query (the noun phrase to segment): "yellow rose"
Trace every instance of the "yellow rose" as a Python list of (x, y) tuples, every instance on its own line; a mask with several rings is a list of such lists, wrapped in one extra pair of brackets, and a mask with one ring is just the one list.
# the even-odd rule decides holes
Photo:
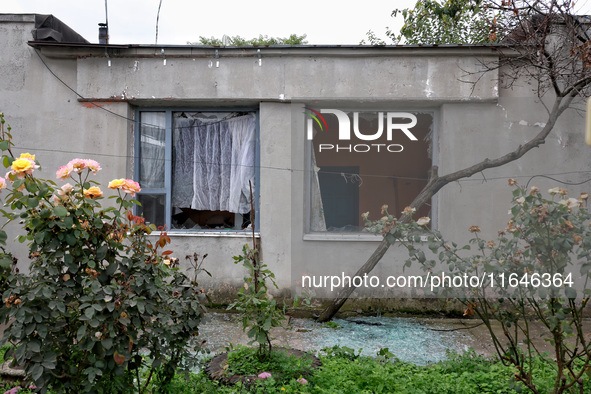
[(17, 172), (25, 172), (32, 168), (33, 167), (33, 163), (29, 159), (25, 158), (20, 158), (13, 161), (13, 162), (11, 166), (12, 169)]
[(19, 158), (28, 158), (32, 160), (33, 161), (35, 161), (35, 155), (32, 155), (28, 153), (22, 153)]
[(95, 186), (88, 189), (84, 189), (83, 193), (86, 198), (94, 199), (95, 198), (100, 197), (104, 194), (103, 193), (99, 187)]
[(126, 183), (126, 180), (124, 179), (115, 179), (108, 183), (108, 188), (113, 189), (119, 189), (123, 187)]
[(12, 173), (20, 178), (24, 177), (25, 174), (31, 174), (34, 169), (39, 167), (35, 165), (34, 161), (27, 157), (23, 157), (17, 159), (13, 161), (12, 166), (11, 164)]

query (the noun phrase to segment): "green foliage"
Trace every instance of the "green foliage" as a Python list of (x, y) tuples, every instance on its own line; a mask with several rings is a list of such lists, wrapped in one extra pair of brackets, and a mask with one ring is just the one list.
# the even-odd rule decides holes
[[(421, 220), (407, 224), (398, 223), (390, 214), (379, 221), (366, 223), (375, 231), (381, 233), (392, 242), (398, 241), (408, 249), (410, 257), (405, 266), (417, 263), (428, 273), (427, 293), (444, 297), (456, 297), (466, 305), (465, 315), (477, 315), (488, 328), (494, 345), (503, 362), (516, 368), (516, 377), (534, 392), (548, 392), (561, 393), (570, 390), (583, 390), (583, 379), (591, 366), (589, 357), (591, 346), (583, 327), (583, 312), (588, 302), (591, 265), (591, 214), (586, 206), (589, 195), (585, 192), (578, 198), (566, 198), (567, 191), (560, 188), (549, 189), (550, 199), (544, 197), (538, 188), (525, 189), (517, 186), (513, 192), (513, 202), (510, 211), (511, 218), (504, 230), (499, 231), (496, 239), (487, 241), (479, 236), (480, 229), (477, 225), (469, 228), (474, 236), (467, 245), (461, 246), (444, 238), (438, 231), (430, 230), (418, 224)], [(532, 320), (541, 322), (546, 331), (544, 337), (553, 347), (552, 357), (541, 354), (533, 343), (530, 328)], [(555, 372), (553, 385), (546, 391), (531, 370), (540, 363), (544, 363)], [(463, 281), (461, 286), (446, 284), (440, 280), (443, 276), (459, 278), (476, 278), (474, 282)], [(503, 329), (503, 339), (493, 330), (492, 321), (498, 321)], [(510, 180), (509, 185), (517, 185), (516, 181)], [(428, 288), (433, 282), (439, 285)], [(426, 235), (427, 242), (421, 242)], [(423, 247), (428, 246), (430, 254)]]
[(331, 328), (337, 330), (343, 328), (339, 324), (332, 321), (328, 321), (328, 322), (323, 323), (323, 326), (329, 328)]
[(246, 39), (238, 35), (236, 36), (228, 36), (224, 35), (221, 39), (213, 37), (208, 38), (201, 35), (198, 42), (189, 42), (188, 45), (202, 45), (211, 46), (232, 47), (255, 46), (287, 45), (307, 45), (306, 34), (302, 35), (292, 34), (288, 37), (283, 38), (277, 37), (269, 37), (266, 35), (259, 35), (259, 37), (250, 39)]
[(391, 351), (390, 353), (389, 348), (380, 348), (380, 350), (376, 353), (378, 361), (383, 363), (384, 362), (388, 362), (396, 357), (395, 356)]
[(393, 17), (400, 13), (404, 19), (404, 24), (401, 29), (399, 38), (403, 38), (407, 44), (445, 44), (468, 43), (473, 44), (497, 42), (499, 38), (497, 29), (498, 23), (504, 14), (489, 7), (480, 0), (454, 0), (441, 2), (428, 0), (419, 0), (413, 9), (394, 10)]
[[(389, 29), (385, 33), (392, 42), (397, 44), (401, 42), (411, 45), (428, 44), (482, 44), (499, 42), (508, 31), (507, 26), (513, 24), (513, 8), (504, 2), (500, 4), (494, 0), (418, 0), (413, 9), (395, 9), (392, 13), (393, 18), (402, 15), (404, 23), (398, 35)], [(378, 38), (373, 32), (369, 31), (366, 38), (369, 44), (376, 45), (383, 45), (384, 41)]]
[(326, 347), (320, 350), (328, 357), (344, 358), (353, 361), (359, 358), (361, 353), (361, 348), (356, 354), (354, 349), (344, 346), (335, 345), (331, 347)]
[(284, 383), (298, 378), (303, 374), (307, 374), (311, 372), (311, 365), (313, 361), (311, 357), (300, 357), (288, 354), (285, 349), (274, 349), (267, 358), (260, 360), (257, 349), (249, 347), (239, 346), (228, 352), (228, 367), (226, 371), (231, 375), (243, 375), (247, 376), (252, 375), (258, 376), (261, 372), (266, 372), (270, 373), (277, 383)]
[(225, 386), (215, 381), (211, 381), (203, 372), (196, 374), (192, 374), (187, 378), (179, 374), (166, 387), (161, 387), (153, 392), (163, 392), (173, 394), (217, 393), (258, 393), (262, 394), (281, 393), (307, 393), (311, 392), (305, 384), (299, 383), (296, 378), (286, 382), (279, 383), (272, 377), (266, 379), (243, 383), (241, 382), (231, 386)]
[[(12, 271), (15, 270), (17, 259), (13, 257), (11, 253), (6, 250), (7, 233), (2, 229), (0, 229), (0, 295), (7, 289), (8, 283), (8, 279), (10, 276)], [(6, 124), (4, 114), (0, 112), (0, 150), (4, 152), (8, 151), (14, 143), (10, 142), (12, 138), (10, 126)], [(4, 165), (7, 167), (12, 164), (12, 158), (4, 155)], [(10, 218), (14, 217), (11, 213), (7, 212), (0, 208), (0, 213), (6, 216), (7, 214)]]
[(0, 347), (0, 364), (2, 364), (7, 361), (7, 358), (5, 356), (6, 353), (11, 347), (12, 346), (7, 344)]
[(245, 282), (244, 287), (239, 290), (238, 296), (238, 300), (229, 306), (228, 309), (235, 309), (242, 313), (243, 324), (243, 328), (251, 340), (250, 344), (257, 342), (259, 346), (258, 353), (259, 358), (263, 359), (269, 357), (272, 349), (270, 333), (272, 328), (280, 326), (281, 322), (284, 318), (282, 310), (278, 308), (276, 301), (269, 296), (268, 292), (267, 281), (269, 281), (277, 288), (274, 278), (274, 274), (261, 262), (257, 248), (251, 249), (248, 245), (244, 245), (242, 255), (233, 257), (236, 264), (241, 263), (248, 270), (248, 275), (244, 279)]
[[(12, 170), (4, 182), (9, 190), (3, 201), (10, 210), (2, 214), (9, 221), (18, 217), (27, 233), (19, 241), (27, 243), (31, 260), (30, 275), (10, 274), (8, 288), (3, 294), (5, 306), (0, 309), (0, 320), (11, 325), (4, 333), (3, 342), (14, 345), (5, 356), (14, 358), (16, 364), (23, 365), (27, 374), (44, 393), (49, 388), (55, 392), (143, 392), (150, 379), (155, 376), (164, 382), (171, 380), (178, 368), (189, 369), (194, 354), (199, 350), (196, 335), (205, 309), (201, 301), (201, 293), (170, 259), (171, 251), (162, 250), (171, 240), (164, 231), (153, 244), (148, 237), (156, 228), (128, 211), (136, 202), (125, 197), (127, 193), (134, 195), (140, 186), (129, 180), (114, 180), (108, 187), (118, 190), (118, 196), (112, 196), (118, 207), (101, 208), (102, 190), (88, 177), (100, 169), (98, 162), (76, 159), (60, 169), (58, 177), (74, 181), (75, 185), (67, 184), (58, 189), (53, 182), (40, 179), (32, 175), (37, 166), (34, 155), (24, 154), (15, 159), (8, 149), (3, 157)], [(150, 370), (145, 380), (140, 379), (140, 370)]]
[[(387, 45), (387, 42), (377, 36), (373, 30), (369, 30), (366, 34), (366, 39), (362, 39), (360, 42), (360, 45)], [(388, 28), (386, 32), (387, 36), (392, 39), (394, 44), (398, 44), (400, 40), (399, 40), (393, 32)]]
[(425, 366), (419, 366), (409, 363), (398, 361), (384, 363), (370, 357), (360, 357), (352, 360), (348, 357), (332, 356), (320, 358), (324, 366), (314, 376), (309, 379), (310, 384), (319, 389), (311, 392), (336, 392), (330, 390), (337, 388), (337, 392), (346, 393), (360, 392), (383, 393), (478, 393), (510, 393), (514, 392), (515, 381), (512, 369), (501, 364), (485, 360), (472, 353), (463, 356), (466, 360), (463, 366), (449, 365), (447, 361)]
[[(411, 394), (420, 393), (445, 394), (472, 393), (500, 393), (507, 394), (529, 392), (522, 383), (515, 380), (515, 367), (505, 365), (497, 360), (488, 359), (470, 350), (461, 354), (448, 352), (448, 360), (424, 366), (419, 366), (392, 358), (389, 362), (368, 357), (359, 357), (351, 360), (349, 356), (353, 350), (339, 351), (338, 346), (326, 355), (320, 355), (322, 367), (312, 371), (312, 375), (306, 377), (307, 382), (299, 381), (295, 378), (279, 381), (274, 378), (258, 380), (254, 383), (238, 384), (234, 386), (225, 386), (211, 380), (202, 372), (185, 376), (178, 374), (166, 386), (152, 387), (152, 392), (163, 392), (175, 394), (212, 393), (235, 393), (239, 392), (262, 393), (402, 393)], [(540, 392), (551, 392), (556, 373), (545, 361), (535, 357), (531, 368), (534, 378), (539, 382)], [(584, 392), (590, 392), (589, 379), (585, 378)]]
[(241, 392), (264, 393), (405, 393), (409, 394), (420, 393), (447, 393), (451, 394), (464, 393), (515, 393), (522, 392), (523, 385), (515, 381), (512, 368), (477, 355), (472, 350), (462, 355), (450, 354), (451, 360), (425, 366), (419, 366), (399, 361), (385, 362), (369, 357), (359, 357), (352, 359), (348, 356), (356, 353), (351, 349), (340, 350), (337, 345), (326, 355), (320, 356), (322, 367), (314, 371), (311, 376), (306, 377), (307, 383), (302, 384), (295, 379), (280, 382), (270, 378), (263, 381), (258, 381), (253, 385), (222, 386), (209, 380), (203, 373), (192, 375), (186, 380), (178, 374), (167, 388), (168, 393), (187, 393), (203, 392), (230, 393)]

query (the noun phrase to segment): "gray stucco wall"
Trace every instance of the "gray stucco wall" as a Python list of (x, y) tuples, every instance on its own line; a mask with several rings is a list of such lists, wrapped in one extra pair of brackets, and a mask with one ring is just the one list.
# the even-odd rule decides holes
[[(44, 65), (33, 47), (27, 45), (33, 25), (31, 17), (10, 18), (0, 15), (0, 69), (2, 76), (0, 106), (14, 130), (16, 150), (34, 152), (43, 166), (43, 176), (53, 179), (55, 170), (76, 156), (97, 159), (104, 168), (96, 180), (103, 184), (116, 177), (131, 176), (133, 123), (124, 119), (133, 117), (136, 106), (168, 106), (172, 107), (256, 105), (260, 112), (260, 235), (265, 263), (277, 274), (278, 292), (286, 293), (304, 272), (334, 273), (334, 269), (352, 274), (371, 254), (380, 240), (366, 235), (305, 234), (306, 204), (304, 121), (297, 110), (304, 102), (319, 106), (348, 106), (387, 110), (428, 109), (436, 113), (434, 128), (438, 142), (434, 149), (440, 175), (479, 161), (501, 155), (538, 133), (546, 112), (525, 82), (510, 89), (499, 84), (498, 69), (481, 76), (482, 64), (497, 59), (491, 48), (261, 48), (262, 66), (259, 66), (257, 49), (219, 49), (219, 67), (215, 67), (215, 48), (165, 47), (166, 66), (157, 47), (109, 48), (110, 68), (103, 47), (41, 46), (38, 52), (49, 68)], [(591, 151), (583, 143), (584, 118), (574, 110), (566, 111), (545, 145), (514, 163), (445, 187), (435, 199), (436, 223), (450, 238), (467, 239), (469, 225), (480, 225), (486, 238), (505, 226), (511, 191), (506, 182), (510, 176), (525, 185), (534, 174), (554, 174), (563, 181), (581, 181), (591, 162)], [(205, 266), (214, 278), (202, 277), (203, 285), (224, 298), (242, 284), (243, 270), (231, 260), (250, 239), (247, 234), (233, 236), (172, 233), (172, 248), (181, 260), (189, 253), (209, 253)], [(372, 274), (382, 276), (401, 274), (406, 254), (397, 246), (391, 248)], [(93, 100), (112, 114), (83, 101), (50, 73), (49, 69), (82, 96)], [(557, 183), (539, 177), (531, 182), (543, 190)], [(589, 190), (587, 185), (566, 188), (574, 195)], [(27, 256), (22, 245), (18, 253)], [(372, 295), (388, 296), (387, 291)]]
[[(125, 103), (99, 104), (113, 113), (105, 117), (105, 112), (91, 105), (78, 103), (78, 97), (48, 71), (33, 48), (28, 46), (27, 42), (32, 39), (31, 32), (34, 27), (34, 17), (30, 15), (23, 15), (17, 19), (0, 16), (0, 49), (3, 54), (0, 61), (0, 70), (2, 70), (0, 107), (12, 129), (15, 155), (26, 151), (35, 154), (42, 167), (39, 176), (48, 179), (55, 180), (55, 171), (72, 159), (78, 157), (96, 159), (104, 169), (93, 179), (105, 185), (112, 179), (126, 176), (128, 157), (127, 145), (128, 133), (132, 132), (124, 118), (131, 116), (130, 107)], [(49, 66), (65, 84), (76, 89), (76, 59), (52, 59)], [(14, 245), (22, 261), (28, 254), (24, 245)], [(10, 233), (16, 234), (18, 226), (9, 226)], [(27, 263), (21, 263), (20, 270), (27, 270)]]

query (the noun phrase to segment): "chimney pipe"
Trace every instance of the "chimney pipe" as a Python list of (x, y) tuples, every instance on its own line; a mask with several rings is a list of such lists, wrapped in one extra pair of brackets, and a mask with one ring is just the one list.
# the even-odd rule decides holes
[(109, 40), (108, 27), (107, 23), (99, 23), (99, 44), (109, 44)]

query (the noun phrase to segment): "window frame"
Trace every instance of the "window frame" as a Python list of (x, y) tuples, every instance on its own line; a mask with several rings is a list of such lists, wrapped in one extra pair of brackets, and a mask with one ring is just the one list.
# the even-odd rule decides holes
[[(134, 157), (133, 170), (134, 178), (139, 181), (141, 158), (141, 113), (165, 112), (165, 170), (164, 188), (143, 188), (139, 194), (165, 195), (165, 227), (169, 233), (184, 234), (198, 234), (240, 236), (253, 230), (251, 229), (229, 229), (221, 231), (217, 229), (175, 229), (171, 228), (172, 212), (172, 184), (173, 118), (173, 113), (180, 112), (251, 112), (255, 114), (255, 183), (253, 192), (255, 216), (254, 229), (259, 233), (260, 215), (259, 199), (260, 179), (260, 112), (258, 107), (247, 106), (249, 107), (137, 107), (135, 111), (134, 134)], [(136, 214), (137, 208), (133, 208)]]
[[(383, 239), (382, 235), (363, 232), (345, 232), (311, 231), (312, 199), (312, 157), (313, 141), (305, 139), (304, 154), (304, 228), (303, 241), (368, 241), (381, 242)], [(394, 106), (395, 108), (386, 109), (382, 108), (362, 108), (358, 109), (350, 106), (339, 106), (342, 111), (379, 112), (399, 112), (422, 113), (428, 113), (432, 115), (431, 166), (438, 166), (439, 158), (439, 138), (440, 110), (431, 106), (422, 108), (418, 107)], [(431, 226), (434, 230), (438, 228), (437, 207), (437, 195), (434, 195), (431, 200), (431, 208), (430, 212), (431, 222)], [(303, 129), (301, 134), (305, 134), (305, 122)]]

